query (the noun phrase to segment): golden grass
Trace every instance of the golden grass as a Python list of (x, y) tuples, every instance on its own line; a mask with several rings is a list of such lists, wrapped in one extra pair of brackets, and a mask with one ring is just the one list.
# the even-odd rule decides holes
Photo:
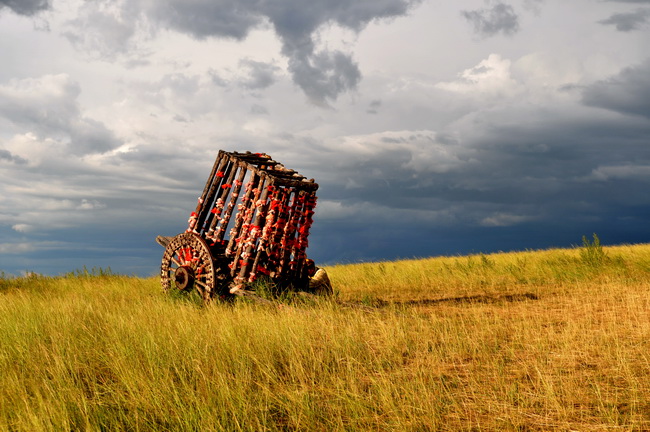
[(601, 263), (586, 262), (578, 249), (495, 254), (328, 267), (332, 281), (339, 292), (337, 301), (285, 302), (279, 308), (242, 303), (202, 306), (193, 299), (161, 293), (156, 279), (83, 275), (53, 278), (38, 277), (0, 280), (0, 430), (30, 431), (69, 430), (391, 430), (395, 431), (448, 430), (603, 430), (650, 431), (650, 244), (603, 248), (606, 255)]

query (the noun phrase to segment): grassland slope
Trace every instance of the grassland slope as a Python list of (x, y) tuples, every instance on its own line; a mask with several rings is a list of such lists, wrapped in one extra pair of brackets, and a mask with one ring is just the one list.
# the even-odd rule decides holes
[(81, 273), (60, 277), (0, 278), (0, 431), (94, 430), (194, 430), (209, 431), (340, 430), (448, 431), (516, 430), (650, 431), (650, 245), (603, 247), (588, 244), (581, 248), (334, 266), (328, 269), (339, 296), (333, 301), (309, 301), (287, 298), (273, 306), (245, 303), (202, 305), (193, 298), (162, 293), (156, 279)]

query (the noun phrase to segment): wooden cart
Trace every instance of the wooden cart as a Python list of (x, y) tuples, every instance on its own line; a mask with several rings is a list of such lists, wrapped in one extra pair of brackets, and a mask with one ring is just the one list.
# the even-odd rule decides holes
[(251, 289), (252, 283), (261, 277), (267, 278), (277, 290), (304, 290), (309, 283), (305, 268), (309, 232), (316, 203), (317, 183), (284, 166), (264, 153), (244, 153), (220, 151), (217, 157), (195, 210), (191, 213), (186, 231), (171, 238), (159, 238), (159, 242), (165, 246), (161, 267), (161, 284), (165, 290), (176, 289), (187, 291), (196, 289), (206, 301), (216, 297), (225, 298)]

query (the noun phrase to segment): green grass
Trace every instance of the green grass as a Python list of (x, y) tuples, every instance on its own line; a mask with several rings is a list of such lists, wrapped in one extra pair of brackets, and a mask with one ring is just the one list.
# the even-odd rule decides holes
[(446, 430), (450, 431), (515, 430), (650, 431), (650, 245), (602, 247), (598, 256), (584, 252), (595, 244), (588, 242), (582, 248), (336, 266), (327, 269), (339, 295), (333, 301), (306, 301), (287, 298), (273, 307), (244, 302), (203, 306), (196, 297), (161, 293), (158, 280), (85, 272), (53, 278), (35, 276), (0, 280), (0, 431), (117, 430), (154, 431), (375, 430), (402, 431)]

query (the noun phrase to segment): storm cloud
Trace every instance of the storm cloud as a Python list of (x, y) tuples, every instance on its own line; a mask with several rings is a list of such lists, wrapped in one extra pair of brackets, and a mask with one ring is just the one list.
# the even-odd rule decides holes
[[(263, 152), (320, 184), (308, 255), (322, 264), (553, 247), (569, 247), (595, 232), (605, 244), (650, 242), (650, 147), (650, 62), (645, 44), (650, 25), (631, 14), (647, 9), (648, 1), (476, 0), (464, 3), (405, 0), (318, 0), (311, 2), (292, 0), (54, 0), (49, 3), (31, 3), (34, 16), (21, 16), (6, 2), (0, 2), (0, 51), (3, 61), (0, 78), (0, 270), (14, 275), (26, 270), (52, 275), (88, 266), (110, 267), (120, 273), (155, 275), (162, 253), (154, 237), (182, 233), (219, 150)], [(46, 18), (50, 31), (38, 31), (33, 22)]]
[(8, 162), (17, 164), (22, 165), (27, 163), (27, 160), (19, 156), (14, 155), (10, 152), (8, 150), (0, 149), (0, 161), (4, 161), (3, 160)]
[(361, 77), (360, 70), (350, 53), (334, 49), (318, 48), (315, 38), (317, 31), (327, 25), (336, 25), (358, 33), (372, 21), (401, 16), (422, 0), (344, 0), (333, 2), (326, 0), (311, 1), (306, 8), (301, 0), (223, 0), (215, 1), (203, 0), (191, 2), (180, 0), (167, 0), (152, 2), (142, 0), (124, 1), (117, 3), (102, 0), (82, 5), (79, 17), (69, 23), (71, 30), (66, 33), (72, 43), (111, 58), (117, 53), (136, 48), (136, 34), (157, 29), (169, 29), (192, 36), (197, 39), (218, 38), (245, 39), (252, 30), (269, 25), (273, 28), (282, 45), (281, 52), (289, 61), (288, 67), (293, 79), (313, 104), (326, 106), (342, 93), (356, 88)]
[(607, 19), (598, 22), (605, 25), (614, 25), (618, 31), (626, 32), (640, 29), (647, 24), (650, 18), (650, 9), (645, 8), (643, 9), (638, 9), (634, 12), (626, 13), (620, 13), (614, 14)]
[(240, 85), (247, 90), (259, 90), (264, 89), (272, 85), (275, 81), (280, 68), (272, 64), (254, 61), (249, 59), (244, 59), (240, 61), (240, 68), (247, 73), (240, 81)]
[(49, 0), (0, 0), (0, 13), (4, 8), (8, 8), (17, 14), (22, 15), (30, 16), (42, 11), (46, 10), (50, 7)]
[(637, 66), (626, 68), (617, 75), (602, 81), (597, 82), (585, 89), (583, 93), (583, 101), (586, 105), (603, 108), (618, 112), (625, 114), (632, 114), (644, 117), (650, 120), (650, 60), (646, 60), (645, 62)]
[(511, 35), (515, 33), (519, 30), (519, 18), (512, 6), (502, 3), (498, 3), (488, 9), (484, 9), (469, 11), (462, 11), (461, 14), (466, 20), (473, 24), (476, 33), (484, 37), (489, 37), (501, 33), (505, 35)]
[(30, 78), (14, 81), (5, 86), (0, 85), (0, 122), (9, 123), (5, 131), (13, 129), (17, 133), (33, 133), (44, 139), (58, 140), (76, 155), (81, 155), (106, 152), (118, 146), (120, 141), (101, 122), (82, 116), (77, 101), (80, 91), (79, 85), (66, 74), (58, 75), (49, 75), (34, 79)]

